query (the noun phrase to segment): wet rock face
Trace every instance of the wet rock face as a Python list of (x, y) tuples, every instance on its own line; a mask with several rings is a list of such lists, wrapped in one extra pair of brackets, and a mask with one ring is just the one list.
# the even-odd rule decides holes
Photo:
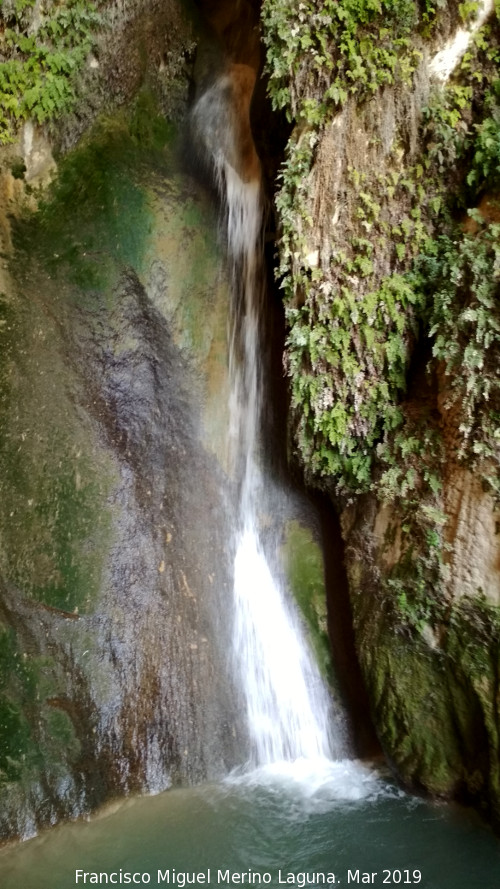
[[(157, 791), (174, 783), (199, 781), (223, 774), (244, 755), (245, 739), (239, 736), (228, 653), (230, 615), (226, 518), (232, 486), (224, 471), (221, 443), (227, 423), (225, 332), (227, 290), (216, 237), (216, 223), (204, 190), (179, 168), (175, 147), (169, 144), (124, 166), (109, 160), (107, 136), (100, 129), (97, 140), (104, 171), (93, 192), (87, 152), (95, 150), (91, 139), (73, 171), (69, 193), (60, 190), (24, 227), (21, 222), (13, 235), (14, 253), (1, 302), (2, 320), (0, 475), (0, 837), (23, 836), (45, 826), (92, 809), (108, 798), (132, 791)], [(109, 125), (120, 152), (134, 149), (123, 120)], [(216, 419), (208, 423), (207, 414), (212, 403), (218, 403)]]
[[(213, 39), (217, 40), (223, 52), (219, 57), (219, 63), (223, 63), (225, 58), (231, 63), (237, 63), (247, 65), (255, 69), (259, 67), (261, 52), (259, 34), (259, 22), (260, 4), (259, 0), (208, 0), (197, 0), (197, 5)], [(204, 64), (205, 55), (204, 52), (198, 64)]]
[(123, 773), (117, 789), (143, 786), (153, 790), (177, 780), (199, 780), (222, 773), (234, 757), (230, 693), (218, 634), (220, 610), (228, 611), (229, 578), (225, 574), (224, 478), (213, 457), (206, 455), (197, 428), (199, 417), (188, 365), (174, 344), (165, 319), (152, 305), (135, 273), (125, 271), (116, 287), (113, 312), (81, 317), (75, 344), (81, 365), (86, 364), (86, 388), (89, 394), (88, 407), (104, 431), (108, 445), (119, 456), (120, 488), (116, 495), (119, 507), (108, 571), (107, 609), (113, 612), (99, 627), (103, 658), (107, 659), (114, 687), (99, 704), (101, 724), (98, 732), (105, 736), (115, 768)]
[[(498, 769), (498, 718), (494, 701), (498, 654), (498, 617), (482, 596), (459, 595), (449, 605), (449, 618), (436, 628), (426, 623), (417, 636), (404, 624), (384, 590), (381, 580), (386, 569), (387, 550), (378, 534), (376, 502), (364, 498), (363, 507), (344, 513), (343, 522), (347, 566), (356, 637), (356, 646), (379, 738), (390, 762), (407, 785), (443, 798), (457, 797), (475, 805), (498, 828), (500, 822)], [(455, 590), (460, 594), (463, 577), (457, 572)], [(484, 502), (476, 501), (477, 512), (484, 508)], [(483, 578), (488, 576), (488, 566), (484, 565)]]

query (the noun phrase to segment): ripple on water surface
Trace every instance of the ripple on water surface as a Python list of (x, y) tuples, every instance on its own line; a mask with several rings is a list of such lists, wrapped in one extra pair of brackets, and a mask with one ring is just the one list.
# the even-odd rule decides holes
[[(218, 871), (270, 875), (267, 885), (279, 888), (279, 878), (295, 875), (295, 886), (300, 886), (301, 874), (334, 873), (337, 886), (360, 886), (363, 873), (377, 873), (372, 886), (419, 885), (424, 889), (497, 889), (500, 885), (500, 846), (498, 840), (466, 812), (444, 806), (433, 806), (399, 791), (370, 767), (356, 762), (301, 762), (264, 768), (246, 775), (234, 775), (222, 783), (188, 790), (173, 790), (153, 798), (130, 800), (112, 813), (105, 813), (89, 822), (61, 826), (18, 847), (3, 850), (0, 854), (0, 886), (4, 889), (68, 889), (75, 886), (75, 870), (109, 873), (122, 871), (150, 875), (149, 886), (180, 885), (158, 882), (158, 869), (178, 873), (211, 872), (210, 886), (242, 885), (218, 880)], [(359, 882), (347, 878), (359, 870)], [(421, 881), (412, 878), (418, 870)]]

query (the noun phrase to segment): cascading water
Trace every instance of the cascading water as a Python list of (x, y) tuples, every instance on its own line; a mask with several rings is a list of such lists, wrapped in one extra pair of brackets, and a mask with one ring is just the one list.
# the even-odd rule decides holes
[[(239, 501), (235, 534), (234, 591), (235, 616), (234, 658), (246, 701), (253, 765), (259, 766), (282, 761), (339, 757), (346, 754), (342, 732), (339, 728), (332, 737), (329, 696), (304, 639), (300, 622), (271, 569), (260, 532), (259, 516), (265, 509), (268, 484), (260, 459), (263, 393), (261, 375), (261, 323), (264, 274), (262, 250), (262, 194), (259, 163), (254, 152), (249, 154), (248, 141), (241, 138), (242, 125), (249, 133), (249, 122), (244, 120), (245, 107), (236, 110), (234, 83), (227, 74), (210, 87), (199, 100), (194, 111), (195, 124), (214, 165), (219, 191), (224, 202), (227, 222), (227, 245), (232, 271), (232, 308), (230, 328), (231, 423), (229, 441), (231, 462), (239, 484)], [(243, 164), (238, 148), (243, 140), (247, 148), (247, 164)], [(241, 86), (242, 66), (234, 66)], [(253, 80), (243, 71), (246, 83)]]

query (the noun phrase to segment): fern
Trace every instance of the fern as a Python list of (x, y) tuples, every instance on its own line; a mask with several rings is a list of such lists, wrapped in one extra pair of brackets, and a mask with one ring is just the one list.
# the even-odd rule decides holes
[[(101, 19), (93, 3), (82, 0), (67, 0), (66, 4), (61, 6), (49, 5), (47, 16), (35, 33), (28, 36), (26, 30), (34, 3), (29, 0), (18, 0), (14, 7), (15, 19), (9, 18), (9, 26), (4, 29), (3, 40), (5, 48), (4, 59), (0, 64), (0, 144), (13, 140), (19, 122), (31, 118), (40, 123), (57, 117), (71, 109), (76, 97), (75, 78), (94, 42)], [(3, 17), (0, 12), (0, 26)]]

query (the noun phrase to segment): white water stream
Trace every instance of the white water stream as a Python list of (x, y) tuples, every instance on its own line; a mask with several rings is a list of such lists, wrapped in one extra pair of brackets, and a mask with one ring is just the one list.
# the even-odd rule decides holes
[(449, 78), (465, 54), (473, 37), (486, 21), (494, 12), (494, 0), (479, 0), (478, 6), (475, 17), (467, 27), (459, 27), (441, 50), (432, 57), (429, 64), (429, 72), (431, 79), (444, 84)]
[(261, 422), (263, 399), (260, 332), (264, 284), (264, 268), (262, 250), (262, 188), (253, 163), (251, 179), (245, 180), (230, 161), (238, 157), (237, 133), (232, 128), (237, 117), (231, 103), (230, 79), (224, 76), (200, 98), (195, 110), (195, 121), (213, 161), (220, 193), (225, 205), (227, 225), (227, 246), (232, 272), (232, 316), (230, 326), (230, 454), (240, 491), (235, 543), (234, 580), (235, 623), (234, 632), (234, 661), (246, 702), (252, 765), (263, 766), (286, 761), (323, 761), (346, 756), (341, 728), (333, 738), (330, 721), (331, 703), (315, 662), (311, 655), (293, 604), (272, 572), (261, 536), (259, 516), (265, 511), (267, 482), (259, 457), (261, 446)]

